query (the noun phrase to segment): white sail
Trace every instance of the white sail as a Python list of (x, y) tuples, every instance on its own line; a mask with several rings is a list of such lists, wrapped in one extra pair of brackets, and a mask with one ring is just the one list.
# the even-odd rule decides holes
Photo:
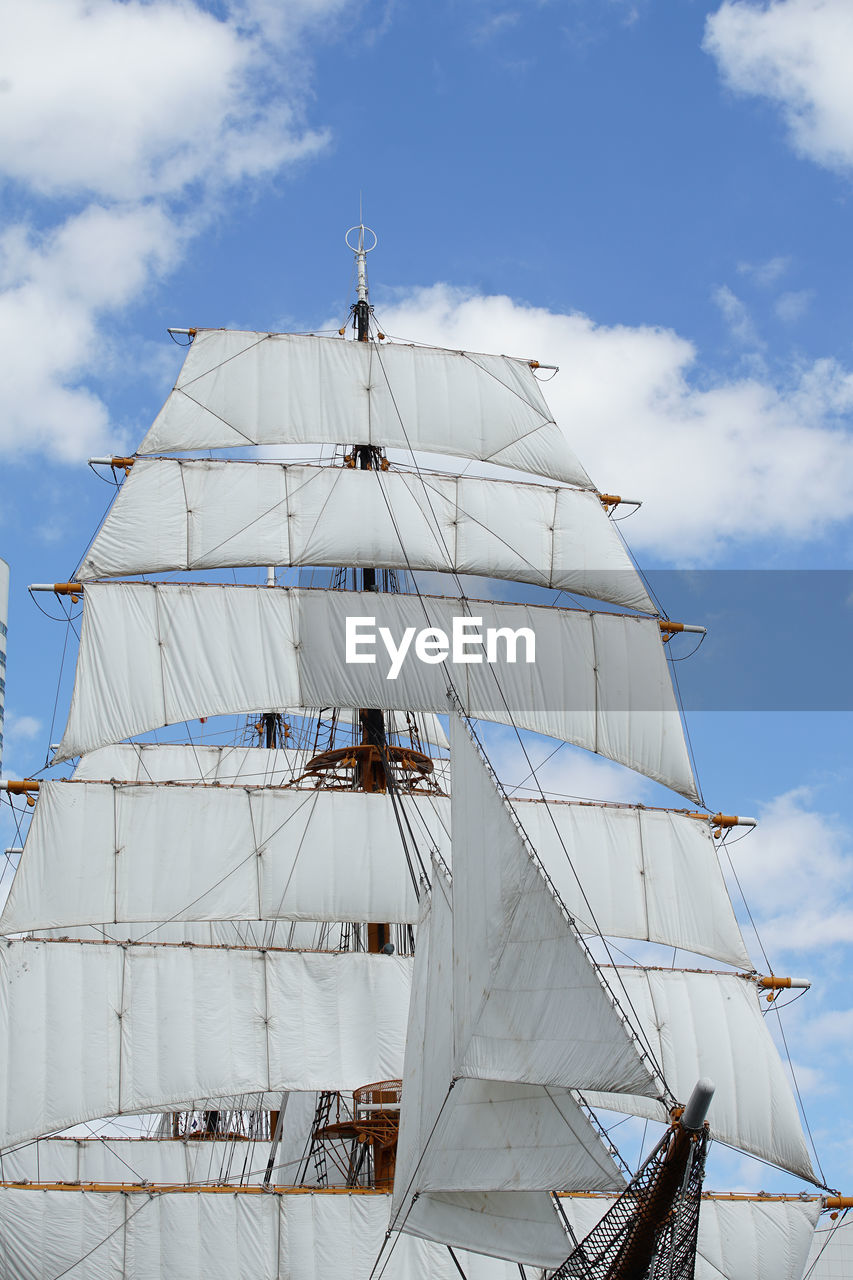
[(77, 677), (68, 721), (56, 762), (155, 728), (204, 716), (300, 706), (404, 707), (444, 713), (449, 669), (408, 655), (394, 680), (387, 678), (391, 665), (379, 639), (374, 663), (346, 662), (346, 617), (371, 618), (399, 644), (408, 627), (410, 637), (427, 623), (451, 636), (454, 619), (479, 618), (481, 632), (526, 629), (535, 635), (534, 661), (524, 635), (516, 655), (501, 643), (495, 662), (451, 666), (465, 713), (557, 736), (632, 767), (693, 799), (698, 799), (657, 621), (637, 617), (498, 603), (379, 593), (371, 594), (183, 584), (110, 583), (87, 586)]
[(654, 606), (596, 492), (487, 479), (408, 472), (208, 460), (140, 459), (136, 463), (75, 575), (87, 579), (171, 571), (265, 565), (367, 566), (470, 574), (512, 579), (573, 592), (654, 613)]
[[(227, 1194), (199, 1191), (161, 1196), (147, 1191), (89, 1192), (72, 1189), (45, 1191), (0, 1187), (0, 1275), (5, 1280), (39, 1280), (57, 1275), (86, 1256), (86, 1280), (124, 1280), (130, 1275), (154, 1274), (211, 1280), (290, 1280), (300, 1274), (319, 1280), (368, 1280), (389, 1222), (387, 1194)], [(704, 1199), (700, 1214), (695, 1280), (801, 1280), (808, 1260), (814, 1267), (809, 1280), (846, 1280), (851, 1249), (844, 1230), (832, 1232), (833, 1224), (815, 1234), (820, 1201), (756, 1201)], [(383, 1275), (394, 1280), (458, 1280), (458, 1273), (445, 1247), (403, 1233), (388, 1256)], [(517, 1264), (458, 1249), (457, 1256), (468, 1280), (518, 1280)], [(591, 1229), (610, 1203), (602, 1198), (561, 1197), (562, 1205), (578, 1236)], [(569, 1238), (556, 1235), (554, 1256), (540, 1265), (558, 1266), (572, 1249)]]
[[(245, 790), (241, 787), (114, 786), (45, 782), (19, 867), (0, 921), (0, 933), (139, 921), (298, 919), (380, 919), (414, 922), (417, 904), (391, 803), (387, 796), (315, 791)], [(617, 806), (515, 801), (515, 812), (582, 932), (647, 939), (751, 967), (717, 864), (707, 823), (676, 812)], [(425, 860), (434, 845), (450, 863), (450, 815), (447, 797), (411, 795), (402, 801)], [(60, 843), (64, 854), (58, 864), (52, 852)], [(148, 763), (158, 757), (146, 748)]]
[[(707, 1076), (715, 1082), (716, 1090), (708, 1115), (712, 1137), (757, 1156), (812, 1181), (814, 1176), (794, 1097), (778, 1053), (762, 1017), (758, 992), (753, 982), (733, 974), (604, 967), (603, 972), (618, 999), (630, 1001), (661, 1064), (669, 1087), (679, 1100), (688, 1097), (697, 1078)], [(668, 1119), (665, 1107), (644, 1097), (589, 1092), (584, 1094), (589, 1104), (659, 1120)]]
[[(414, 922), (417, 918), (417, 898), (404, 853), (394, 807), (387, 796), (353, 792), (143, 784), (119, 787), (105, 783), (44, 783), (24, 857), (0, 919), (0, 934), (67, 926), (141, 921), (372, 920)], [(442, 828), (442, 809), (419, 797), (415, 822), (426, 846), (446, 843)], [(56, 863), (55, 849), (63, 848), (62, 860)]]
[[(451, 747), (456, 785), (452, 802), (454, 865), (452, 894), (453, 940), (454, 1075), (584, 1089), (609, 1089), (657, 1096), (661, 1087), (637, 1047), (597, 971), (532, 857), (458, 715), (451, 718)], [(609, 1086), (592, 1083), (607, 1078), (614, 1082)]]
[(190, 347), (175, 387), (139, 448), (139, 455), (240, 447), (249, 444), (362, 444), (475, 458), (590, 488), (591, 482), (554, 422), (529, 363), (520, 359), (398, 344), (357, 343), (313, 336), (200, 329)]
[[(695, 1280), (801, 1280), (821, 1209), (820, 1199), (773, 1201), (720, 1198), (702, 1200), (699, 1219)], [(563, 1196), (561, 1204), (578, 1238), (583, 1239), (614, 1202), (602, 1197)]]
[[(51, 1280), (71, 1267), (87, 1280), (109, 1280), (161, 1276), (176, 1280), (343, 1280), (369, 1280), (387, 1229), (390, 1197), (384, 1194), (208, 1192), (196, 1191), (160, 1195), (143, 1190), (123, 1192), (47, 1191), (1, 1188), (0, 1197), (0, 1275), (3, 1280)], [(460, 1280), (455, 1264), (446, 1248), (412, 1237), (402, 1237), (384, 1262), (383, 1280)], [(518, 1267), (513, 1264), (461, 1251), (456, 1254), (468, 1280), (518, 1280)]]
[[(446, 796), (408, 794), (398, 801), (412, 829), (406, 843), (413, 865), (410, 873), (393, 803), (388, 795), (357, 792), (139, 783), (132, 785), (46, 781), (42, 785), (19, 867), (0, 917), (0, 934), (97, 926), (144, 924), (122, 936), (164, 941), (234, 942), (235, 932), (197, 936), (181, 926), (194, 921), (245, 922), (244, 936), (262, 938), (274, 920), (415, 922), (419, 913), (414, 883), (434, 848), (451, 864), (450, 803)], [(654, 941), (752, 968), (716, 859), (708, 822), (668, 811), (616, 806), (515, 801), (515, 812), (580, 931)]]
[[(442, 872), (435, 867), (431, 905), (420, 923), (407, 1034), (402, 1108), (391, 1225), (398, 1231), (523, 1262), (556, 1265), (565, 1257), (566, 1237), (549, 1197), (539, 1181), (543, 1163), (562, 1186), (566, 1177), (578, 1185), (620, 1186), (620, 1175), (591, 1127), (564, 1089), (523, 1088), (518, 1120), (534, 1119), (534, 1133), (516, 1126), (512, 1096), (498, 1082), (490, 1096), (489, 1082), (459, 1080), (451, 1087), (454, 1069), (453, 1020), (453, 932), (452, 913)], [(488, 1108), (496, 1113), (485, 1132), (470, 1128), (470, 1116)], [(476, 1189), (459, 1188), (473, 1177)], [(550, 1133), (540, 1123), (550, 1115)], [(441, 1188), (442, 1177), (451, 1184), (447, 1190)], [(480, 1089), (479, 1099), (471, 1094), (472, 1087)], [(489, 1132), (496, 1123), (500, 1133)], [(539, 1190), (525, 1189), (526, 1182)]]
[[(421, 925), (407, 1039), (401, 1125), (394, 1203), (394, 1228), (527, 1261), (542, 1261), (542, 1253), (530, 1256), (530, 1215), (547, 1219), (545, 1205), (521, 1199), (517, 1236), (510, 1231), (513, 1203), (505, 1209), (502, 1192), (546, 1192), (549, 1187), (622, 1186), (622, 1178), (584, 1112), (573, 1101), (570, 1090), (609, 1075), (615, 1088), (660, 1091), (602, 982), (521, 837), (458, 716), (451, 717), (451, 746), (456, 782), (452, 804), (455, 863), (452, 891), (436, 866), (430, 911)], [(488, 1193), (474, 1210), (470, 1192)], [(501, 1231), (491, 1237), (492, 1219), (501, 1221)], [(457, 1210), (451, 1227), (446, 1207)], [(550, 1250), (546, 1231), (539, 1247)]]
[(853, 1222), (848, 1215), (836, 1222), (829, 1220), (820, 1226), (814, 1237), (808, 1259), (808, 1268), (806, 1274), (809, 1280), (845, 1280), (853, 1274)]
[(8, 1145), (97, 1117), (144, 1110), (201, 1097), (282, 1090), (351, 1089), (368, 1081), (401, 1076), (411, 962), (402, 957), (192, 947), (101, 944), (23, 940), (0, 943), (0, 1145)]
[(512, 800), (514, 810), (531, 844), (582, 933), (647, 940), (708, 956), (749, 970), (753, 969), (722, 875), (712, 837), (710, 821), (667, 810), (618, 805)]

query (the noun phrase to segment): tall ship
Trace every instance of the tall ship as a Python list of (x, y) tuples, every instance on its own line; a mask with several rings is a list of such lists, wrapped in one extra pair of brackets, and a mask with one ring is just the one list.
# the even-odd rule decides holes
[[(667, 660), (672, 637), (700, 627), (668, 618), (631, 558), (612, 516), (627, 500), (596, 488), (543, 400), (539, 362), (393, 341), (377, 328), (368, 295), (367, 256), (376, 238), (362, 225), (348, 233), (358, 275), (350, 322), (333, 335), (173, 329), (189, 350), (173, 391), (134, 455), (91, 460), (116, 478), (117, 496), (82, 559), (64, 581), (31, 587), (54, 594), (80, 639), (71, 708), (48, 775), (0, 783), (28, 828), (0, 923), (0, 1280), (545, 1280), (794, 1280), (852, 1274), (840, 1225), (852, 1203), (816, 1175), (789, 1078), (764, 1016), (798, 979), (759, 970), (748, 953), (720, 868), (717, 846), (748, 819), (704, 804)], [(547, 793), (529, 757), (532, 733), (600, 755), (672, 790), (673, 808), (559, 799)], [(788, 1194), (708, 1192), (705, 1159), (719, 1142), (793, 1175)], [(489, 757), (498, 724), (524, 766), (523, 787), (508, 791)]]

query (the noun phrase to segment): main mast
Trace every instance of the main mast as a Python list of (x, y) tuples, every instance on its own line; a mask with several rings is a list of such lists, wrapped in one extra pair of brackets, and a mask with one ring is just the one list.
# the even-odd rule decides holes
[[(375, 747), (378, 753), (365, 754), (357, 772), (358, 788), (367, 791), (384, 790), (387, 781), (384, 757), (387, 744), (384, 714), (380, 709), (363, 708), (358, 711), (362, 746)], [(357, 300), (352, 309), (353, 321), (357, 341), (366, 344), (369, 340), (370, 307), (366, 260), (367, 253), (376, 247), (377, 239), (374, 232), (361, 222), (357, 228), (351, 228), (345, 239), (350, 248), (349, 237), (357, 229), (358, 239), (354, 250), (357, 274)], [(356, 446), (352, 455), (360, 470), (373, 470), (376, 462), (381, 461), (379, 449), (368, 444)], [(384, 925), (369, 925), (369, 951), (380, 951), (387, 941)], [(372, 565), (361, 570), (363, 592), (376, 591), (376, 569)], [(365, 239), (366, 230), (373, 238), (373, 244), (366, 248)]]
[[(327, 785), (340, 785), (339, 772), (342, 768), (352, 770), (352, 789), (368, 792), (386, 792), (404, 779), (411, 785), (426, 778), (434, 768), (429, 756), (415, 748), (395, 745), (388, 742), (385, 713), (381, 709), (368, 707), (358, 709), (357, 733), (360, 738), (350, 747), (327, 750), (315, 755), (306, 766), (306, 773), (328, 778)], [(355, 255), (357, 287), (357, 300), (351, 306), (352, 325), (358, 343), (369, 344), (372, 309), (370, 305), (366, 257), (376, 246), (378, 241), (374, 231), (361, 222), (346, 232), (345, 242)], [(389, 470), (389, 465), (382, 446), (369, 441), (350, 445), (343, 460), (348, 468), (369, 472)], [(381, 952), (390, 942), (391, 927), (385, 923), (368, 923), (368, 952)], [(362, 592), (377, 592), (377, 568), (368, 565), (353, 571), (357, 586), (359, 578)], [(389, 570), (389, 576), (393, 590), (394, 573)], [(338, 331), (343, 339), (346, 327)]]

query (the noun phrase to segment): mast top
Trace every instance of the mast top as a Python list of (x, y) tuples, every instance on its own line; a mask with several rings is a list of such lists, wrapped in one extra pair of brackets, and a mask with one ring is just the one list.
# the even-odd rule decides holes
[[(373, 230), (361, 223), (350, 228), (345, 235), (345, 242), (355, 255), (357, 271), (357, 290), (359, 303), (365, 303), (368, 299), (368, 287), (366, 263), (366, 254), (374, 249), (378, 242), (378, 238)], [(357, 232), (357, 239), (355, 243), (351, 243), (351, 237)], [(366, 243), (366, 235), (372, 238), (372, 243)]]

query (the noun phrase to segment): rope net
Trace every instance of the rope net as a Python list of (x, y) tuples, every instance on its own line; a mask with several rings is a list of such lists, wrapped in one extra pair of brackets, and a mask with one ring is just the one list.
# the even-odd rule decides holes
[(553, 1272), (549, 1280), (694, 1280), (694, 1271), (701, 1195), (708, 1141), (707, 1129), (690, 1134), (677, 1123), (664, 1137), (618, 1199), (557, 1271)]

